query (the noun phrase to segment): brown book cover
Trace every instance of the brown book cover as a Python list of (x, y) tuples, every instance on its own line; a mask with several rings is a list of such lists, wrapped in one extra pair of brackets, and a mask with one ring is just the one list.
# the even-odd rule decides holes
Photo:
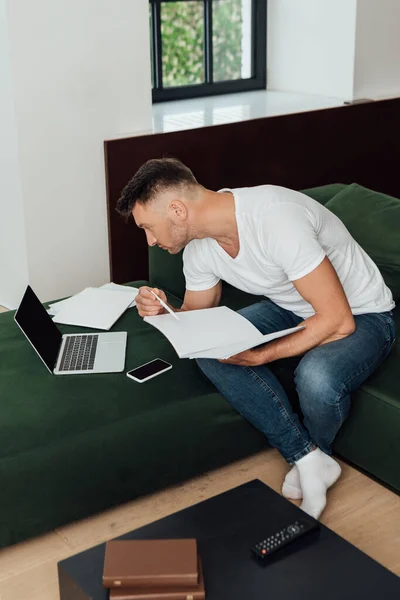
[(110, 600), (205, 600), (205, 593), (203, 573), (201, 563), (199, 558), (199, 582), (196, 586), (184, 588), (172, 587), (168, 589), (166, 588), (159, 589), (153, 588), (144, 589), (114, 588), (110, 590)]
[(135, 540), (111, 541), (106, 544), (103, 578), (103, 586), (107, 588), (132, 588), (189, 587), (198, 585), (198, 569), (197, 546), (195, 539), (158, 539), (156, 540)]

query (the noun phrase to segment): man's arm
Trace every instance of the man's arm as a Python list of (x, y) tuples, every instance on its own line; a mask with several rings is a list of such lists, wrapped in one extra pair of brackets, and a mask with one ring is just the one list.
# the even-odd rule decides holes
[[(172, 310), (176, 312), (216, 307), (220, 301), (222, 290), (222, 285), (219, 281), (215, 286), (207, 290), (201, 291), (192, 291), (186, 290), (183, 303), (180, 309), (177, 309), (168, 304)], [(166, 312), (165, 310), (150, 292), (150, 288), (145, 286), (140, 288), (139, 293), (136, 297), (136, 301), (139, 315), (143, 317), (148, 316), (152, 316)], [(168, 302), (165, 293), (154, 287), (153, 290), (164, 302)]]
[(221, 298), (222, 290), (222, 284), (220, 280), (215, 286), (207, 290), (201, 291), (192, 291), (186, 290), (183, 304), (180, 311), (210, 308), (218, 306)]
[(271, 362), (278, 359), (299, 355), (319, 345), (344, 338), (353, 333), (355, 329), (355, 322), (343, 288), (334, 268), (326, 256), (318, 267), (307, 275), (292, 282), (300, 295), (313, 306), (316, 314), (304, 321), (305, 329), (298, 332), (271, 342), (261, 348), (244, 352), (223, 362), (248, 366), (254, 366)]

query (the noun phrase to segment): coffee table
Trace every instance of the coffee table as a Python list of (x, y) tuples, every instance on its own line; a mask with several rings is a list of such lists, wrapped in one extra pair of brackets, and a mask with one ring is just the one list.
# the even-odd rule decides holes
[[(319, 529), (298, 540), (279, 555), (262, 565), (253, 557), (249, 547), (255, 542), (306, 515), (301, 510), (257, 479), (126, 534), (117, 539), (176, 538), (192, 537), (197, 539), (199, 552), (203, 562), (207, 600), (336, 600), (375, 600), (378, 596), (387, 600), (400, 599), (400, 579), (392, 573), (326, 527), (320, 523)], [(102, 544), (58, 563), (60, 594), (61, 600), (108, 600), (108, 591), (101, 585), (105, 548)]]

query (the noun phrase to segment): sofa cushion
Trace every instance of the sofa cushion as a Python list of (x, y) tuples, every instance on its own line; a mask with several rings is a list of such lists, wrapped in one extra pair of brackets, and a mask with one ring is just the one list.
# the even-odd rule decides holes
[(333, 197), (348, 186), (345, 184), (337, 183), (339, 184), (332, 184), (300, 190), (305, 194), (316, 200), (320, 203), (324, 205)]
[(400, 348), (400, 306), (394, 310), (396, 325), (397, 339), (388, 358), (381, 365), (360, 387), (352, 396), (352, 407), (348, 418), (339, 432), (334, 443), (335, 452), (379, 479), (398, 492), (400, 491), (400, 391), (399, 382)]
[(400, 200), (381, 193), (375, 192), (356, 184), (351, 184), (337, 194), (326, 203), (326, 207), (340, 218), (354, 238), (374, 261), (379, 268), (387, 285), (391, 290), (395, 300), (400, 299)]
[[(175, 255), (171, 255), (157, 246), (149, 247), (149, 278), (155, 286), (168, 291), (180, 298), (183, 298), (185, 291), (185, 281), (183, 273), (182, 258), (182, 252)], [(324, 204), (338, 192), (346, 187), (344, 184), (331, 184), (327, 185), (308, 189), (302, 192)]]

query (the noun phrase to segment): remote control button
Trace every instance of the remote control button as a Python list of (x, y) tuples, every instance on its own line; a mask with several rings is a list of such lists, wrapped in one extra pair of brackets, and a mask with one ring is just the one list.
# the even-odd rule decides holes
[(295, 524), (288, 526), (287, 529), (288, 533), (289, 533), (293, 535), (299, 533), (300, 529), (299, 525)]

